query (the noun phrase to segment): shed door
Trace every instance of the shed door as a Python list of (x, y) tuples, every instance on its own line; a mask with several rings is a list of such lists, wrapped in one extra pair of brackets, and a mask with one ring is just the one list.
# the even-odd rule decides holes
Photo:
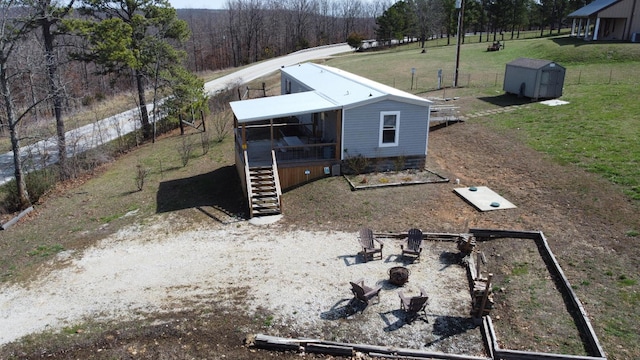
[[(561, 93), (561, 88), (562, 84), (559, 70), (543, 70), (541, 76), (540, 87), (538, 96), (542, 98), (551, 98), (558, 97)], [(560, 87), (560, 89), (557, 88)]]

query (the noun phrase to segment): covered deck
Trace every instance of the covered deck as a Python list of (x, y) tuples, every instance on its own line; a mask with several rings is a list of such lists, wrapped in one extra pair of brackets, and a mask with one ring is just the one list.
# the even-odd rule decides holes
[[(325, 134), (315, 121), (310, 124), (301, 123), (297, 117), (289, 117), (242, 125), (235, 129), (237, 147), (238, 151), (246, 150), (250, 166), (265, 166), (271, 164), (273, 150), (279, 166), (285, 167), (289, 164), (305, 164), (316, 161), (324, 162), (336, 158), (338, 142), (335, 141), (336, 133)], [(321, 117), (321, 114), (314, 114), (314, 118)]]
[(338, 148), (339, 144), (342, 112), (341, 107), (315, 91), (306, 92), (242, 101), (231, 102), (234, 115), (235, 138), (238, 150), (247, 151), (248, 159), (251, 166), (260, 165), (271, 162), (271, 152), (274, 151), (277, 162), (281, 165), (288, 163), (304, 163), (312, 161), (324, 161), (339, 158)]
[(232, 102), (231, 106), (234, 113), (234, 126), (236, 157), (236, 166), (241, 176), (252, 168), (270, 166), (276, 169), (283, 189), (294, 187), (305, 182), (329, 175), (334, 165), (340, 163), (342, 116), (342, 108), (317, 92), (305, 92), (271, 97)]

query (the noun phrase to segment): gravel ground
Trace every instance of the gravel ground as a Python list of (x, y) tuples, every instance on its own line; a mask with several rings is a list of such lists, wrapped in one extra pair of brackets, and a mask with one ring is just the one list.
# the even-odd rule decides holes
[[(157, 217), (152, 225), (129, 227), (82, 253), (61, 253), (40, 278), (27, 286), (15, 285), (0, 288), (0, 346), (28, 334), (47, 330), (54, 331), (88, 320), (132, 320), (148, 313), (172, 311), (197, 304), (198, 299), (214, 300), (222, 304), (237, 304), (233, 290), (246, 285), (253, 296), (240, 306), (272, 314), (273, 335), (314, 337), (336, 341), (355, 342), (438, 351), (483, 355), (480, 331), (469, 319), (470, 299), (464, 268), (457, 264), (455, 244), (448, 242), (427, 242), (421, 261), (408, 264), (402, 262), (398, 240), (387, 239), (382, 260), (362, 262), (355, 232), (286, 231), (277, 224), (259, 226), (243, 222), (226, 225), (214, 225), (195, 230), (169, 232), (171, 219), (166, 215)], [(430, 298), (426, 317), (407, 324), (399, 307), (398, 288), (386, 281), (388, 268), (405, 264), (411, 271), (410, 280), (402, 289), (409, 295), (418, 293), (420, 286), (426, 290)], [(349, 305), (352, 297), (349, 282), (363, 277), (368, 285), (378, 284), (383, 287), (379, 301), (359, 312)], [(253, 329), (242, 329), (249, 334)]]

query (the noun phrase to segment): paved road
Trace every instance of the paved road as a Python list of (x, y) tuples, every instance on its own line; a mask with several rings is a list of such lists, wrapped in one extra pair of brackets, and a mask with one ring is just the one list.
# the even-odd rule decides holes
[[(315, 59), (327, 57), (332, 55), (353, 51), (347, 44), (338, 44), (299, 51), (286, 56), (261, 62), (209, 82), (205, 84), (205, 90), (209, 95), (213, 95), (230, 87), (240, 84), (247, 83), (276, 71), (283, 66), (288, 66)], [(140, 124), (138, 109), (132, 109), (77, 129), (71, 130), (66, 133), (68, 151), (67, 157), (104, 144), (139, 128)], [(58, 159), (57, 145), (55, 136), (28, 146), (22, 147), (20, 151), (21, 158), (30, 160), (25, 162), (25, 170), (29, 171), (56, 163)], [(0, 185), (4, 184), (14, 178), (13, 153), (8, 152), (0, 155)], [(147, 106), (151, 114), (152, 105)]]

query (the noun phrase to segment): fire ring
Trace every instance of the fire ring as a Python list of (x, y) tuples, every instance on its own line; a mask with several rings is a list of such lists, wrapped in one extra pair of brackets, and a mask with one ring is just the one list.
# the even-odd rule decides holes
[(397, 267), (393, 267), (388, 270), (389, 278), (389, 282), (397, 286), (401, 286), (408, 282), (410, 271), (407, 267), (398, 266)]

